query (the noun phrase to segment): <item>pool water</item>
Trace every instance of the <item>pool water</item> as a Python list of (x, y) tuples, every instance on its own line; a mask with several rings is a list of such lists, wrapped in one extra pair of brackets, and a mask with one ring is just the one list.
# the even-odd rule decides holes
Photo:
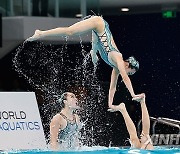
[(101, 147), (97, 146), (99, 147), (85, 147), (80, 150), (74, 151), (59, 151), (41, 150), (35, 150), (17, 151), (5, 151), (1, 153), (8, 154), (18, 153), (21, 154), (36, 154), (34, 153), (41, 154), (104, 154), (108, 153), (115, 154), (149, 154), (180, 154), (180, 148), (178, 147), (173, 148), (161, 147), (156, 147), (155, 150), (142, 150), (138, 149), (120, 148), (114, 147), (109, 148), (105, 147)]

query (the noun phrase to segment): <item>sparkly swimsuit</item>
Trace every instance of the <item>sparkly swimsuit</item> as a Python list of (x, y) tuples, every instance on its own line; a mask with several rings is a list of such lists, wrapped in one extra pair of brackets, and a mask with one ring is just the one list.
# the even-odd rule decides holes
[(106, 63), (112, 67), (114, 67), (113, 64), (112, 65), (108, 58), (108, 53), (112, 51), (115, 51), (120, 53), (117, 49), (113, 47), (111, 41), (112, 35), (110, 30), (109, 27), (108, 23), (103, 19), (105, 24), (104, 32), (100, 37), (93, 29), (92, 33), (93, 37), (92, 48), (94, 50), (98, 50), (99, 53), (101, 57)]
[(69, 149), (75, 148), (75, 144), (78, 130), (78, 126), (77, 124), (75, 119), (76, 119), (74, 115), (74, 120), (75, 122), (72, 123), (71, 121), (67, 119), (67, 118), (64, 114), (60, 113), (60, 114), (67, 122), (67, 126), (63, 130), (59, 132), (58, 139), (59, 137), (59, 143), (62, 144), (63, 147)]

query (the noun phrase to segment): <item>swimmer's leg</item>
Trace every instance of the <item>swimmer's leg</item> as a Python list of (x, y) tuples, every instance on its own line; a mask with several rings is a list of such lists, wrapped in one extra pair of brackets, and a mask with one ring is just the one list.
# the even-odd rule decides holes
[(149, 135), (150, 125), (150, 120), (149, 115), (145, 101), (145, 94), (144, 96), (141, 100), (140, 102), (141, 106), (142, 114), (142, 131), (145, 135)]
[(131, 142), (135, 148), (140, 148), (140, 142), (137, 136), (137, 132), (134, 124), (127, 111), (124, 103), (119, 104), (121, 105), (116, 106), (116, 110), (119, 110), (121, 113), (125, 121), (125, 122), (128, 132), (129, 133)]
[[(145, 101), (145, 93), (143, 97), (140, 101), (142, 113), (142, 126), (141, 141), (142, 139), (141, 143), (143, 143), (141, 147), (141, 149), (147, 149), (151, 150), (154, 149), (153, 146), (153, 144), (149, 135), (150, 125), (150, 120), (148, 111)], [(143, 139), (143, 135), (145, 138), (146, 139)]]
[(30, 41), (37, 40), (37, 39), (48, 36), (67, 36), (76, 35), (88, 32), (89, 31), (94, 30), (98, 33), (102, 33), (104, 29), (104, 22), (102, 18), (98, 16), (94, 16), (85, 20), (83, 20), (72, 25), (68, 27), (61, 27), (44, 31), (36, 30), (34, 35), (26, 40)]

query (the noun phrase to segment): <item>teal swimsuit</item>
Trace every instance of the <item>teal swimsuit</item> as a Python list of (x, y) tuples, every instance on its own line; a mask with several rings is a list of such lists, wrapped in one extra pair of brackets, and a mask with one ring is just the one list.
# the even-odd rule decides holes
[(112, 67), (114, 67), (113, 64), (112, 65), (108, 58), (108, 53), (112, 51), (115, 51), (120, 53), (119, 50), (118, 50), (112, 46), (111, 42), (112, 34), (109, 28), (109, 26), (107, 22), (103, 19), (105, 24), (104, 32), (100, 37), (93, 29), (92, 34), (94, 38), (93, 42), (92, 43), (92, 48), (93, 50), (97, 50), (99, 53), (101, 57), (106, 63)]
[[(77, 138), (78, 128), (78, 126), (76, 120), (73, 123), (69, 120), (67, 118), (64, 114), (60, 113), (60, 114), (67, 122), (67, 126), (65, 127), (66, 128), (60, 131), (58, 136), (59, 142), (59, 143), (63, 145), (64, 148), (68, 149), (72, 149), (76, 148), (75, 145), (76, 147), (76, 143), (75, 143)], [(76, 119), (75, 117), (74, 115), (74, 119)]]

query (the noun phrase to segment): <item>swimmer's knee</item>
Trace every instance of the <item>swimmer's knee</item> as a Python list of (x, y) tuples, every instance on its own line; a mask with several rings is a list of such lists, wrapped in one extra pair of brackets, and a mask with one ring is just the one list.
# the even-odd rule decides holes
[(95, 16), (91, 17), (95, 20), (97, 21), (95, 22), (99, 22), (103, 21), (102, 17), (98, 16)]
[(93, 19), (94, 19), (96, 24), (99, 25), (105, 24), (104, 23), (104, 22), (102, 18), (103, 17), (98, 16), (94, 16)]
[(94, 25), (97, 31), (98, 32), (102, 32), (104, 30), (104, 26), (105, 26), (103, 18), (99, 16), (93, 16), (95, 17), (91, 17), (93, 18), (93, 23), (96, 25)]

